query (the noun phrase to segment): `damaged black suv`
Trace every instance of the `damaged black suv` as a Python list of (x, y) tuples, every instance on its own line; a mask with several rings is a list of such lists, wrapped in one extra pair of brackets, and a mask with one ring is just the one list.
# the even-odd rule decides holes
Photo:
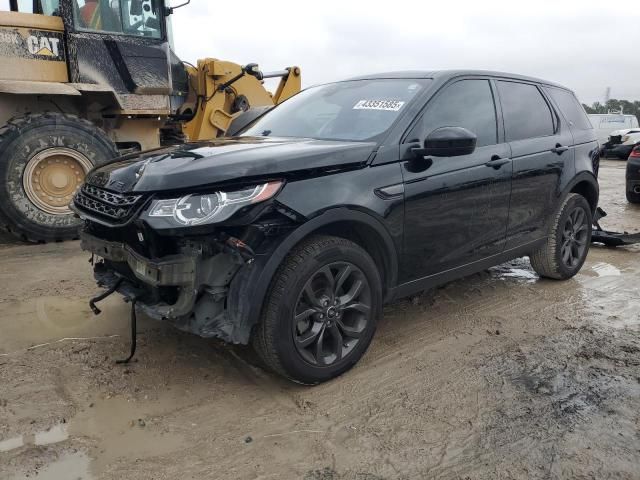
[(361, 358), (371, 341), (384, 303), (521, 256), (530, 256), (533, 267), (542, 277), (569, 279), (582, 267), (590, 244), (592, 216), (598, 201), (598, 144), (590, 123), (574, 95), (563, 87), (533, 78), (479, 71), (382, 73), (309, 88), (255, 119), (233, 137), (171, 147), (122, 158), (94, 170), (75, 197), (72, 208), (85, 220), (81, 238), (82, 247), (99, 258), (94, 265), (97, 282), (133, 300), (138, 311), (204, 337), (217, 337), (234, 344), (252, 344), (267, 366), (292, 380), (307, 384), (322, 382), (345, 372)]

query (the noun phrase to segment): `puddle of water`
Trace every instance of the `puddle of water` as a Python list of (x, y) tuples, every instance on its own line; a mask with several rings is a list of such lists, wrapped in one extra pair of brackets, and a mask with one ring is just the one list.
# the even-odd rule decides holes
[(526, 279), (537, 279), (538, 277), (535, 272), (518, 268), (509, 268), (507, 271), (501, 272), (499, 276), (504, 277), (508, 277)]
[(618, 268), (610, 264), (601, 262), (594, 264), (591, 268), (599, 277), (612, 276), (620, 276), (621, 272)]
[(32, 445), (41, 446), (61, 442), (69, 438), (67, 427), (67, 424), (57, 424), (48, 430), (36, 433), (37, 434), (27, 434), (11, 438), (0, 442), (0, 452), (7, 452), (21, 447), (27, 445)]
[[(80, 451), (75, 453), (69, 453), (61, 455), (57, 460), (49, 464), (42, 469), (37, 471), (36, 478), (44, 480), (92, 480), (89, 467), (90, 463), (89, 457)], [(28, 474), (21, 474), (10, 478), (9, 480), (32, 480), (35, 476), (32, 473)]]
[(625, 267), (621, 270), (617, 267), (606, 262), (599, 262), (594, 264), (587, 271), (593, 275), (579, 275), (575, 277), (583, 288), (582, 303), (583, 307), (592, 314), (594, 319), (607, 326), (617, 329), (623, 329), (630, 328), (636, 330), (640, 327), (640, 292), (636, 286), (639, 276)]
[(93, 458), (91, 469), (94, 473), (103, 471), (106, 466), (119, 458), (139, 458), (161, 456), (183, 448), (185, 439), (180, 435), (164, 432), (152, 419), (172, 410), (180, 403), (180, 398), (174, 395), (169, 395), (162, 402), (154, 401), (130, 402), (120, 396), (96, 401), (93, 407), (79, 412), (70, 422), (70, 433), (72, 437), (82, 436), (91, 438), (97, 442), (96, 448), (89, 452)]
[(129, 307), (117, 298), (108, 298), (105, 302), (103, 313), (99, 317), (94, 316), (90, 309), (86, 298), (72, 298), (44, 296), (21, 301), (11, 301), (3, 304), (3, 314), (0, 318), (0, 354), (12, 352), (38, 344), (54, 341), (68, 337), (84, 337), (103, 336), (113, 334), (126, 335), (128, 331), (127, 319)]
[[(161, 401), (130, 402), (121, 397), (96, 400), (93, 407), (82, 410), (67, 423), (58, 424), (47, 430), (7, 439), (0, 442), (0, 452), (8, 452), (26, 446), (40, 446), (49, 445), (80, 437), (86, 437), (95, 442), (88, 454), (82, 453), (65, 454), (39, 471), (37, 478), (49, 480), (63, 480), (92, 479), (91, 474), (97, 475), (118, 458), (127, 458), (131, 459), (160, 456), (179, 450), (184, 447), (184, 438), (180, 435), (164, 431), (165, 429), (154, 423), (154, 418), (174, 409), (181, 402), (180, 393), (166, 395)], [(30, 478), (25, 474), (9, 479), (14, 480)]]
[(530, 282), (538, 279), (538, 275), (532, 270), (528, 263), (523, 259), (516, 259), (514, 261), (493, 267), (489, 269), (493, 277), (501, 279), (516, 279), (528, 281)]

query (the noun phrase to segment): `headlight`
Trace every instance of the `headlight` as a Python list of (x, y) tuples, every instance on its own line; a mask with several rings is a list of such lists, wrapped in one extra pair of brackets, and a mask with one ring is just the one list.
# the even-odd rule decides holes
[(207, 194), (192, 194), (173, 199), (162, 199), (154, 200), (147, 215), (152, 218), (163, 217), (169, 217), (178, 224), (184, 226), (191, 226), (221, 222), (227, 219), (240, 209), (248, 205), (259, 203), (273, 197), (282, 185), (282, 181), (272, 181), (241, 190), (226, 192), (220, 191)]

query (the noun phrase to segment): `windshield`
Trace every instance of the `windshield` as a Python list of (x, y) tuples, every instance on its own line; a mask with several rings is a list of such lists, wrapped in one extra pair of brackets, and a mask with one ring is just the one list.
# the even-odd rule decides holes
[(347, 81), (312, 87), (303, 91), (274, 108), (251, 124), (240, 134), (244, 136), (260, 136), (303, 137), (336, 140), (349, 140), (358, 141), (374, 139), (387, 131), (413, 98), (420, 92), (429, 81), (425, 79), (379, 79)]

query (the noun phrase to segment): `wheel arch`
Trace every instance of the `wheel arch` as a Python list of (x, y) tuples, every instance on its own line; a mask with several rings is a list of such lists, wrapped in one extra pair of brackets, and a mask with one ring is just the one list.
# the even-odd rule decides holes
[(264, 302), (272, 280), (282, 262), (292, 249), (301, 242), (311, 236), (320, 234), (331, 235), (348, 239), (359, 245), (370, 255), (380, 271), (383, 289), (383, 297), (385, 301), (391, 298), (397, 281), (398, 269), (398, 253), (392, 238), (382, 223), (370, 214), (346, 208), (336, 208), (325, 212), (304, 223), (290, 233), (276, 246), (266, 254), (257, 256), (253, 265), (240, 270), (231, 283), (227, 303), (227, 311), (235, 313), (233, 320), (241, 329), (240, 343), (248, 343), (253, 326), (257, 324), (260, 319)]
[(576, 193), (581, 195), (586, 199), (590, 206), (593, 214), (595, 212), (598, 205), (599, 195), (599, 187), (598, 182), (595, 176), (589, 172), (582, 172), (575, 177), (567, 186), (563, 192), (562, 199), (566, 198), (569, 193)]

